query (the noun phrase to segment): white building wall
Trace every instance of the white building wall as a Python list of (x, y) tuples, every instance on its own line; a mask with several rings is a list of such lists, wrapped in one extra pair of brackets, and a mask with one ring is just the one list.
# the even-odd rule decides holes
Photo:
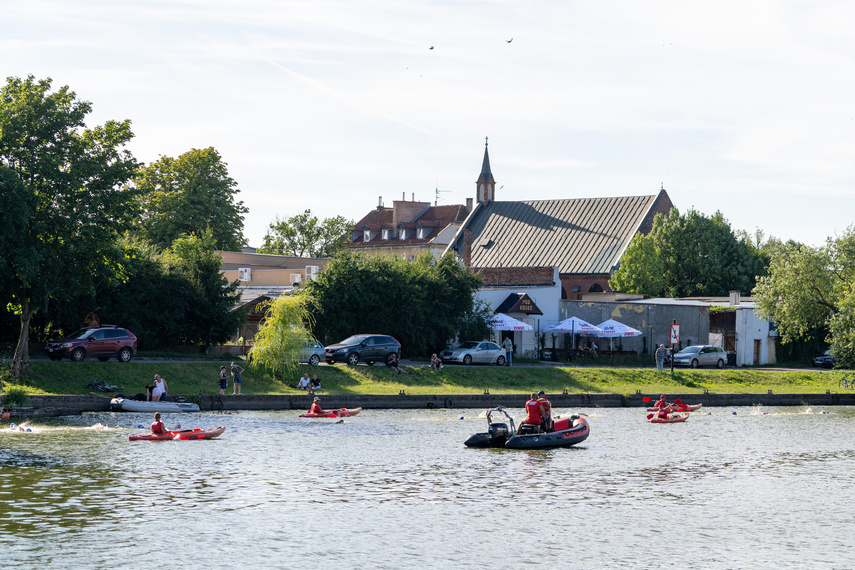
[(760, 365), (775, 364), (774, 351), (774, 342), (770, 348), (770, 325), (769, 321), (759, 318), (754, 311), (754, 304), (746, 302), (740, 304), (740, 309), (736, 311), (736, 338), (737, 366), (754, 365), (755, 340), (759, 340), (760, 344), (758, 353)]
[[(560, 320), (559, 316), (561, 304), (561, 285), (558, 268), (553, 268), (553, 286), (547, 287), (486, 287), (479, 290), (476, 294), (476, 298), (483, 300), (494, 310), (513, 293), (526, 293), (543, 313), (543, 315), (528, 315), (517, 313), (509, 313), (509, 316), (533, 326), (533, 331), (515, 331), (514, 336), (517, 355), (522, 355), (526, 352), (536, 350), (536, 335), (546, 326)], [(495, 331), (492, 340), (500, 344), (504, 338), (503, 331)], [(477, 340), (475, 339), (460, 339), (464, 340)]]

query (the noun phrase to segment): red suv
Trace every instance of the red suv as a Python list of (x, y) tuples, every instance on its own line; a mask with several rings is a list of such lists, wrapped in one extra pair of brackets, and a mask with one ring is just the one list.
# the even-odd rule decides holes
[(128, 362), (137, 352), (137, 339), (135, 335), (126, 329), (120, 328), (113, 325), (103, 325), (98, 327), (83, 328), (66, 337), (47, 343), (45, 349), (51, 360), (59, 360), (66, 356), (73, 361), (83, 361), (87, 355), (97, 356), (100, 361), (105, 361), (114, 356), (121, 362)]

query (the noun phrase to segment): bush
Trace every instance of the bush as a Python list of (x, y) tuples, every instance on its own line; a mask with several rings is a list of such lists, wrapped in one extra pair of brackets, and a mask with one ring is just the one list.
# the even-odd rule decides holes
[(22, 406), (26, 403), (28, 396), (26, 391), (20, 387), (14, 386), (6, 389), (4, 392), (2, 399), (2, 403), (4, 407), (13, 407)]

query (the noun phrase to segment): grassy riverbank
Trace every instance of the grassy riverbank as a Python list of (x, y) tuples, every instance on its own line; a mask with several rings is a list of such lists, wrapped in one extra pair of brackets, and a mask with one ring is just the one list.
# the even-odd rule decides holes
[[(243, 376), (243, 392), (249, 394), (293, 394), (302, 392), (291, 387), (305, 370), (318, 375), (324, 394), (399, 394), (402, 390), (409, 394), (482, 394), (486, 389), (493, 393), (527, 393), (537, 388), (550, 392), (628, 394), (701, 393), (707, 390), (712, 393), (821, 393), (844, 390), (837, 386), (843, 372), (811, 369), (787, 371), (747, 368), (716, 370), (682, 370), (658, 372), (653, 368), (561, 367), (549, 366), (514, 367), (476, 366), (447, 366), (440, 372), (433, 372), (425, 366), (409, 368), (411, 375), (398, 374), (381, 366), (332, 366), (310, 367), (303, 365), (281, 378), (247, 368)], [(95, 379), (123, 387), (122, 392), (129, 396), (143, 391), (156, 372), (167, 379), (170, 395), (218, 394), (218, 371), (223, 362), (162, 363), (138, 361), (127, 364), (115, 362), (67, 362), (33, 361), (31, 365), (32, 374), (21, 381), (10, 377), (8, 363), (0, 365), (0, 380), (7, 386), (21, 386), (30, 394), (87, 394), (90, 390), (85, 386)], [(230, 384), (227, 393), (233, 392)]]

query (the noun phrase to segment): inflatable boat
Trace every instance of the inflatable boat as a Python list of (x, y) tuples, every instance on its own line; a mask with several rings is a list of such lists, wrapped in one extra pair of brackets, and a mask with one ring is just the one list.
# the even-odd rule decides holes
[(113, 398), (110, 403), (110, 411), (140, 412), (147, 412), (152, 413), (157, 412), (166, 413), (189, 412), (199, 412), (200, 408), (197, 404), (186, 402), (164, 401), (152, 402), (154, 401), (140, 401), (124, 398)]
[(217, 437), (223, 433), (226, 428), (221, 426), (213, 429), (203, 429), (199, 428), (169, 432), (165, 434), (148, 433), (130, 436), (128, 441), (137, 441), (141, 440), (150, 441), (179, 440), (190, 440), (211, 439)]
[[(487, 412), (488, 431), (474, 434), (463, 443), (469, 447), (493, 447), (513, 449), (539, 449), (563, 447), (567, 447), (580, 443), (586, 439), (590, 432), (588, 423), (580, 416), (574, 415), (569, 418), (558, 419), (554, 421), (554, 430), (546, 432), (541, 432), (538, 426), (522, 425), (520, 433), (516, 433), (513, 419), (504, 409), (500, 407)], [(492, 416), (497, 413), (504, 414), (509, 423), (494, 422)]]
[(330, 418), (354, 416), (358, 414), (362, 411), (362, 407), (350, 409), (343, 408), (335, 410), (328, 410), (321, 414), (309, 412), (298, 415), (302, 418)]

